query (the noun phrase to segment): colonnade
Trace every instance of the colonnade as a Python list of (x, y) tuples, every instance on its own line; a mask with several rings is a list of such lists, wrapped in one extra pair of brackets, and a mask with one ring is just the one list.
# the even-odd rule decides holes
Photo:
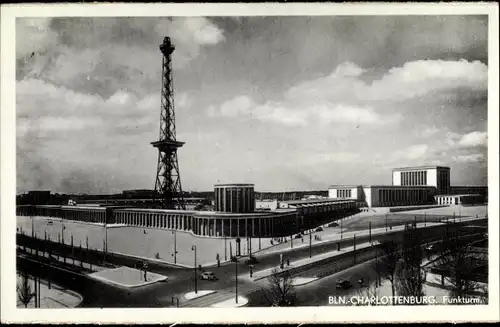
[(428, 195), (429, 191), (425, 189), (414, 189), (399, 188), (395, 189), (378, 189), (378, 203), (372, 203), (372, 206), (389, 206), (408, 205), (427, 204), (429, 201)]
[(129, 210), (115, 210), (115, 223), (136, 226), (156, 228), (161, 228), (181, 230), (192, 230), (193, 218), (191, 213), (183, 212), (176, 213), (160, 212), (149, 212)]
[(436, 200), (437, 204), (442, 205), (454, 205), (461, 204), (461, 200), (460, 196), (436, 196)]
[(300, 205), (295, 206), (299, 209), (301, 214), (313, 214), (317, 213), (341, 211), (343, 210), (356, 208), (356, 201), (336, 201), (338, 202), (326, 203), (315, 203)]
[(194, 219), (193, 233), (200, 236), (223, 237), (265, 237), (273, 235), (276, 222), (276, 219), (279, 219), (278, 215), (274, 214), (275, 215), (257, 216), (252, 216), (248, 217), (235, 215), (231, 217), (217, 217), (217, 215), (207, 217), (199, 216), (195, 216)]
[(74, 221), (90, 222), (95, 223), (106, 223), (106, 209), (101, 207), (91, 207), (87, 208), (77, 207), (79, 208), (71, 207), (52, 206), (48, 205), (47, 206), (39, 205), (41, 206), (26, 205), (24, 206), (16, 206), (16, 215), (21, 216), (40, 216), (58, 218)]

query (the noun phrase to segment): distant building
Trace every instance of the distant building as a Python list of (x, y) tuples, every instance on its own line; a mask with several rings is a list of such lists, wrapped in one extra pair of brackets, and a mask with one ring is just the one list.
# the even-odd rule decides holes
[(435, 187), (438, 194), (448, 194), (450, 191), (450, 168), (441, 166), (420, 166), (416, 167), (395, 168), (392, 172), (393, 176), (393, 186), (431, 186)]
[(215, 202), (215, 210), (219, 212), (236, 213), (247, 213), (254, 212), (255, 208), (255, 199), (254, 184), (243, 184), (217, 184), (214, 186)]
[(354, 200), (363, 205), (369, 207), (386, 207), (407, 206), (436, 204), (441, 205), (450, 205), (470, 203), (484, 203), (487, 199), (487, 186), (450, 186), (450, 168), (441, 166), (419, 166), (415, 167), (396, 168), (392, 170), (392, 185), (333, 185), (329, 187), (329, 198), (343, 200)]

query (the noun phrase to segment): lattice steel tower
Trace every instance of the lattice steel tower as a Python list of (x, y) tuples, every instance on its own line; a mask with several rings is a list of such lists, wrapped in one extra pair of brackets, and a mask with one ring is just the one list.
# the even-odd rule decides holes
[(159, 150), (155, 188), (155, 192), (161, 196), (163, 207), (169, 209), (180, 208), (184, 209), (184, 204), (177, 155), (177, 149), (181, 147), (184, 143), (176, 140), (176, 134), (172, 69), (172, 54), (175, 49), (169, 37), (165, 37), (159, 48), (163, 55), (162, 66), (161, 116), (160, 117), (160, 125), (159, 140), (150, 143)]

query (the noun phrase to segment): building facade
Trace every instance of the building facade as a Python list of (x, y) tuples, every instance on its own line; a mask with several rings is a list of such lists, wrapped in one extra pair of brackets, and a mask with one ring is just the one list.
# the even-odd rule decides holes
[(392, 185), (397, 186), (434, 186), (439, 194), (448, 194), (450, 191), (450, 168), (441, 166), (421, 166), (417, 167), (394, 168), (392, 172)]
[(480, 194), (449, 194), (445, 195), (436, 195), (435, 198), (436, 203), (440, 205), (468, 205), (481, 204), (485, 203), (485, 197)]
[(379, 207), (407, 206), (414, 205), (424, 205), (434, 203), (435, 188), (431, 186), (401, 186), (381, 185), (355, 186), (335, 185), (329, 187), (329, 193), (332, 199), (344, 199), (355, 200), (358, 204), (358, 206)]
[(219, 212), (236, 213), (250, 213), (255, 211), (255, 201), (254, 184), (217, 184), (214, 186), (215, 204), (215, 211)]

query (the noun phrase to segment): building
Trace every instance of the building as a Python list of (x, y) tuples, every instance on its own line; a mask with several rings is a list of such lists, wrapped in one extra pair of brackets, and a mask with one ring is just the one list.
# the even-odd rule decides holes
[(481, 204), (485, 203), (485, 197), (480, 194), (448, 194), (446, 195), (436, 195), (435, 200), (438, 205), (468, 205)]
[(215, 211), (219, 212), (236, 213), (250, 213), (255, 211), (255, 199), (254, 184), (239, 184), (217, 184), (214, 186), (215, 202)]
[(424, 205), (434, 203), (435, 187), (429, 186), (411, 186), (377, 185), (335, 185), (329, 187), (329, 192), (330, 198), (334, 199), (353, 200), (358, 202), (359, 206), (378, 207), (388, 207), (414, 205)]
[(397, 186), (432, 186), (436, 188), (438, 194), (448, 194), (450, 191), (450, 168), (441, 166), (421, 166), (417, 167), (394, 168), (392, 172), (392, 185)]
[(420, 166), (414, 167), (396, 168), (392, 170), (392, 185), (333, 185), (329, 187), (329, 198), (340, 200), (353, 200), (357, 202), (359, 206), (378, 207), (412, 206), (419, 205), (448, 205), (484, 203), (487, 199), (487, 187), (479, 186), (450, 186), (450, 168), (441, 166)]

